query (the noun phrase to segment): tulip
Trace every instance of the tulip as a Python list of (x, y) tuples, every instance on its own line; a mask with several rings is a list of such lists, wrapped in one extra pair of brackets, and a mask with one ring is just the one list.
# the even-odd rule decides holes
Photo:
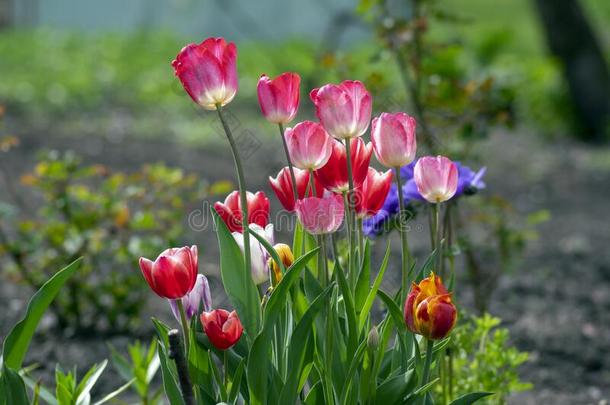
[[(294, 211), (295, 204), (294, 195), (292, 189), (292, 181), (288, 167), (283, 167), (275, 178), (269, 177), (269, 182), (277, 197), (284, 209), (290, 212)], [(294, 169), (297, 186), (298, 199), (304, 198), (309, 185), (310, 178), (310, 174), (307, 170)], [(316, 192), (315, 195), (321, 197), (323, 194), (323, 185), (318, 181), (314, 179)], [(311, 189), (307, 194), (311, 196), (312, 194)]]
[(308, 170), (314, 170), (318, 169), (326, 164), (331, 156), (333, 141), (321, 124), (309, 121), (304, 121), (291, 128), (287, 128), (285, 132), (285, 137), (288, 150), (294, 166), (301, 169)]
[[(240, 198), (238, 191), (234, 191), (226, 197), (224, 203), (218, 202), (214, 203), (214, 208), (227, 226), (230, 232), (242, 232), (242, 214)], [(269, 201), (264, 192), (260, 191), (256, 193), (247, 192), (248, 224), (257, 224), (264, 228), (268, 223), (270, 206)]]
[(380, 210), (384, 203), (392, 184), (393, 173), (390, 169), (384, 173), (379, 172), (374, 169), (369, 167), (367, 176), (360, 188), (356, 189), (355, 194), (355, 208), (357, 215), (361, 218), (375, 215)]
[(328, 84), (311, 91), (310, 96), (316, 108), (316, 115), (329, 134), (338, 139), (347, 139), (360, 136), (365, 133), (368, 128), (372, 109), (372, 98), (361, 81), (343, 81), (340, 85)]
[(195, 285), (197, 277), (198, 267), (197, 247), (194, 245), (190, 247), (174, 248), (167, 249), (160, 254), (154, 262), (142, 256), (139, 260), (140, 268), (147, 282), (153, 291), (161, 297), (174, 300), (183, 297), (192, 290)]
[(456, 165), (449, 159), (443, 156), (427, 156), (419, 159), (414, 168), (414, 178), (418, 191), (424, 199), (432, 203), (441, 203), (453, 197), (456, 192), (458, 183), (458, 171)]
[(416, 140), (415, 136), (416, 120), (412, 117), (402, 112), (396, 113), (384, 113), (372, 120), (371, 139), (376, 157), (381, 164), (389, 168), (397, 168), (409, 164), (414, 160), (416, 151)]
[(323, 198), (313, 197), (307, 197), (296, 202), (296, 210), (297, 216), (306, 231), (313, 235), (318, 235), (336, 232), (343, 222), (344, 208), (343, 202), (341, 196), (330, 193), (327, 193)]
[(228, 43), (222, 38), (208, 38), (200, 44), (189, 44), (183, 48), (172, 63), (176, 75), (186, 91), (194, 101), (205, 109), (214, 110), (217, 105), (225, 106), (234, 98), (238, 88), (238, 83), (236, 65), (237, 51), (234, 43)]
[[(347, 168), (345, 145), (338, 141), (334, 141), (332, 153), (330, 158), (327, 164), (314, 172), (316, 179), (327, 189), (334, 192), (340, 193), (348, 191), (349, 186)], [(350, 150), (354, 188), (359, 188), (362, 184), (367, 176), (369, 164), (372, 153), (372, 146), (370, 142), (367, 144), (360, 138), (350, 139), (351, 145)]]
[(419, 284), (413, 283), (410, 291), (405, 302), (404, 313), (406, 325), (411, 332), (422, 335), (427, 338), (433, 340), (437, 340), (442, 339), (448, 335), (455, 325), (457, 317), (457, 310), (451, 300), (451, 295), (446, 289), (442, 283), (441, 278), (432, 273), (430, 276), (422, 280)]
[(229, 312), (223, 309), (217, 309), (210, 312), (203, 312), (200, 317), (203, 329), (209, 340), (217, 349), (222, 350), (228, 349), (238, 342), (243, 332), (243, 327), (235, 311)]
[[(268, 261), (270, 256), (265, 248), (256, 238), (251, 236), (249, 239), (250, 243), (251, 271), (252, 277), (256, 285), (261, 284), (268, 280), (269, 266)], [(265, 228), (263, 228), (257, 224), (250, 224), (249, 227), (250, 231), (262, 236), (271, 244), (275, 243), (273, 234), (274, 228), (272, 224), (268, 224)], [(242, 233), (238, 232), (233, 232), (232, 234), (243, 254), (245, 251), (244, 238)]]
[(262, 113), (268, 121), (278, 124), (285, 124), (293, 120), (297, 112), (299, 104), (299, 98), (300, 76), (295, 73), (286, 72), (272, 80), (267, 75), (262, 75), (258, 82), (257, 89), (259, 103)]
[[(294, 256), (291, 249), (287, 244), (279, 243), (273, 246), (278, 255), (285, 269), (287, 269), (293, 264), (294, 260)], [(269, 263), (273, 275), (275, 280), (274, 285), (278, 283), (282, 279), (282, 274), (280, 270), (279, 264), (274, 261), (271, 257)]]
[[(207, 278), (202, 274), (198, 274), (194, 288), (181, 299), (187, 320), (190, 321), (199, 311), (200, 304), (203, 304), (204, 311), (208, 311), (211, 310), (211, 296), (209, 284)], [(175, 300), (169, 300), (170, 307), (175, 318), (180, 322), (181, 318), (178, 306)]]

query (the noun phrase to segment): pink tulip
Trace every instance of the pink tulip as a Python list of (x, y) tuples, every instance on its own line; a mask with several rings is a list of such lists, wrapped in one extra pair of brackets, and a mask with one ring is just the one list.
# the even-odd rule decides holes
[(286, 72), (272, 80), (267, 75), (262, 75), (258, 83), (257, 90), (259, 103), (262, 113), (268, 121), (278, 124), (285, 124), (293, 120), (297, 112), (299, 104), (300, 76), (297, 73)]
[(449, 200), (456, 193), (458, 182), (458, 173), (456, 165), (449, 159), (443, 156), (427, 156), (419, 159), (415, 165), (414, 170), (414, 178), (418, 191), (424, 199), (432, 203), (438, 203)]
[(343, 221), (344, 209), (343, 201), (341, 196), (332, 193), (328, 193), (322, 198), (314, 197), (310, 197), (297, 201), (296, 206), (297, 217), (306, 231), (313, 235), (332, 233), (338, 230)]
[(237, 51), (234, 43), (227, 44), (223, 38), (208, 38), (200, 44), (189, 44), (183, 48), (172, 63), (176, 75), (179, 79), (186, 91), (196, 103), (209, 110), (214, 110), (218, 104), (223, 106), (229, 103), (234, 97), (238, 88), (238, 83), (236, 65)]
[(287, 128), (285, 132), (285, 137), (290, 156), (295, 167), (305, 170), (315, 170), (320, 168), (328, 162), (332, 152), (333, 139), (328, 134), (321, 124), (309, 121), (304, 121), (291, 128)]
[(175, 300), (183, 297), (192, 290), (196, 283), (198, 262), (197, 247), (194, 245), (190, 247), (186, 246), (181, 248), (171, 248), (167, 249), (160, 254), (154, 262), (142, 256), (139, 261), (140, 268), (146, 281), (154, 292), (161, 297)]
[(384, 113), (372, 120), (371, 139), (376, 157), (380, 163), (389, 168), (394, 168), (401, 167), (410, 163), (414, 160), (416, 151), (416, 140), (415, 136), (416, 120), (412, 117), (402, 112), (396, 113)]
[(365, 133), (368, 128), (371, 116), (372, 104), (372, 100), (370, 95), (361, 81), (345, 81), (338, 85), (332, 84), (328, 84), (311, 91), (310, 96), (316, 108), (316, 115), (329, 134), (338, 139), (347, 139), (360, 136)]

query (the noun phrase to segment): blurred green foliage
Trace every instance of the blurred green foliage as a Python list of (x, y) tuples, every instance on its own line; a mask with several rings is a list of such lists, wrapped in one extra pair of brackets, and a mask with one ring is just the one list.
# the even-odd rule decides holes
[(189, 202), (199, 201), (210, 189), (193, 175), (185, 174), (182, 170), (159, 164), (146, 165), (139, 171), (130, 174), (112, 171), (101, 165), (84, 165), (75, 154), (51, 151), (41, 155), (40, 160), (31, 174), (23, 176), (22, 183), (30, 189), (40, 208), (33, 212), (21, 212), (25, 207), (2, 204), (0, 234), (0, 255), (6, 255), (11, 265), (6, 267), (6, 275), (37, 289), (51, 276), (50, 271), (81, 256), (85, 258), (78, 278), (69, 281), (65, 293), (59, 296), (52, 307), (61, 328), (79, 333), (118, 332), (135, 328), (141, 323), (140, 312), (149, 291), (139, 271), (137, 262), (140, 256), (154, 257), (167, 247), (179, 244), (185, 235), (185, 214)]

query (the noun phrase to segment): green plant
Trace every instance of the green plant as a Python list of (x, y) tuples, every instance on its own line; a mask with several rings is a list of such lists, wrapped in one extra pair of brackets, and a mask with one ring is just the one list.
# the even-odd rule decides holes
[(60, 328), (69, 328), (76, 333), (117, 332), (137, 327), (141, 308), (145, 298), (141, 274), (136, 270), (138, 257), (156, 252), (163, 247), (176, 244), (185, 234), (184, 218), (187, 207), (185, 201), (196, 201), (209, 190), (193, 175), (186, 174), (181, 170), (158, 164), (145, 165), (141, 170), (130, 174), (111, 171), (102, 165), (84, 165), (74, 153), (49, 152), (42, 155), (32, 174), (24, 176), (23, 183), (34, 191), (41, 200), (41, 208), (30, 214), (23, 206), (5, 206), (0, 227), (0, 253), (13, 260), (4, 272), (5, 276), (38, 289), (51, 274), (50, 270), (79, 256), (85, 257), (80, 279), (68, 281), (66, 291), (53, 304), (52, 309), (57, 317)]
[[(506, 403), (508, 394), (532, 389), (531, 383), (521, 381), (517, 369), (528, 360), (528, 353), (520, 351), (510, 344), (510, 338), (508, 329), (499, 327), (501, 320), (488, 314), (482, 316), (478, 317), (463, 315), (463, 319), (457, 327), (448, 348), (451, 353), (452, 364), (446, 364), (446, 368), (451, 366), (455, 381), (454, 392), (459, 393), (478, 391), (494, 392), (493, 396), (483, 399), (481, 403), (500, 405)], [(437, 389), (438, 393), (442, 395), (441, 389)]]
[(127, 382), (133, 381), (131, 387), (137, 394), (141, 403), (146, 405), (159, 403), (159, 397), (162, 392), (160, 388), (151, 393), (151, 384), (159, 368), (160, 363), (157, 353), (157, 342), (153, 341), (148, 347), (137, 341), (135, 343), (127, 345), (128, 357), (121, 355), (111, 346), (112, 355), (111, 358), (114, 366), (117, 370), (122, 378)]

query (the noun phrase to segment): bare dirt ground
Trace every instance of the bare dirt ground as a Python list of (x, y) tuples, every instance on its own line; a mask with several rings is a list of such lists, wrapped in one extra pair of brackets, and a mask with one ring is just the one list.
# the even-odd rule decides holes
[[(518, 347), (531, 353), (531, 360), (521, 368), (523, 380), (534, 382), (534, 389), (511, 397), (511, 404), (602, 404), (610, 398), (610, 249), (610, 216), (608, 212), (610, 196), (610, 148), (585, 146), (568, 141), (544, 141), (531, 136), (500, 131), (478, 148), (488, 157), (487, 192), (499, 193), (512, 200), (518, 210), (525, 213), (545, 208), (551, 211), (552, 219), (539, 227), (540, 239), (529, 246), (521, 266), (516, 272), (501, 278), (499, 287), (492, 299), (491, 312), (503, 319)], [(160, 161), (179, 166), (213, 181), (232, 178), (234, 169), (227, 149), (221, 146), (190, 148), (182, 147), (168, 140), (145, 140), (122, 136), (60, 136), (33, 131), (19, 134), (21, 146), (3, 157), (3, 167), (10, 169), (10, 179), (16, 179), (33, 166), (36, 151), (42, 148), (73, 149), (90, 162), (101, 163), (124, 170), (134, 169), (147, 162)], [(53, 371), (55, 361), (61, 360), (64, 365), (76, 364), (82, 369), (109, 355), (105, 340), (65, 338), (52, 331), (52, 320), (47, 319), (42, 324), (27, 361), (41, 363), (43, 376)], [(267, 184), (267, 176), (276, 174), (283, 160), (278, 142), (263, 142), (245, 162), (249, 189), (263, 189), (272, 199), (272, 209), (280, 208)], [(16, 287), (3, 280), (0, 284), (0, 304), (5, 309), (0, 317), (0, 337), (4, 335), (23, 312), (25, 302), (32, 291)], [(192, 233), (202, 252), (202, 271), (212, 276), (212, 289), (219, 290), (216, 241), (212, 230)], [(147, 313), (172, 322), (166, 303), (152, 297)], [(110, 373), (101, 385), (104, 389), (118, 386), (120, 382)], [(125, 347), (128, 337), (116, 337), (109, 340), (117, 347)], [(153, 337), (152, 329), (139, 331), (141, 339)], [(415, 241), (415, 250), (425, 243)], [(223, 297), (216, 297), (221, 306)]]

